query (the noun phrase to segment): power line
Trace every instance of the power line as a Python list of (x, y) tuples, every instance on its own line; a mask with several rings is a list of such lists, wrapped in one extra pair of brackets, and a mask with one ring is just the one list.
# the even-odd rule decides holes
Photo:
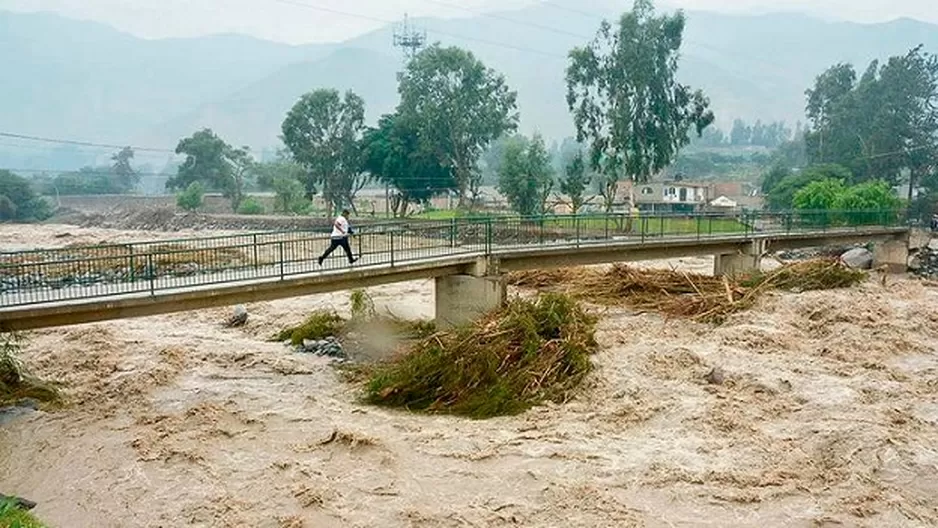
[(544, 5), (555, 8), (555, 9), (572, 13), (581, 15), (587, 17), (600, 20), (604, 20), (606, 18), (596, 13), (584, 11), (573, 8), (559, 4), (555, 2), (548, 0), (544, 0), (540, 3)]
[[(119, 150), (128, 147), (127, 145), (119, 145), (89, 142), (64, 139), (35, 136), (6, 132), (0, 132), (0, 137), (4, 137), (23, 140), (51, 143), (90, 147), (115, 149)], [(129, 146), (129, 147), (136, 151), (170, 153), (176, 154), (174, 150), (159, 148)]]
[(565, 30), (526, 21), (509, 18), (499, 14), (486, 12), (475, 9), (462, 6), (439, 0), (422, 0), (425, 2), (434, 4), (475, 14), (489, 18), (495, 19), (554, 33), (579, 38), (591, 38), (583, 35)]

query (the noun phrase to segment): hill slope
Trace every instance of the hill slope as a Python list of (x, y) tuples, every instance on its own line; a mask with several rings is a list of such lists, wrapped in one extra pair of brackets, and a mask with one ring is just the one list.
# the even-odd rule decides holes
[[(316, 87), (352, 88), (365, 98), (371, 120), (394, 107), (397, 100), (395, 73), (401, 66), (400, 56), (391, 46), (391, 28), (385, 28), (337, 45), (290, 46), (234, 35), (189, 39), (141, 40), (105, 26), (48, 15), (0, 13), (0, 61), (4, 74), (4, 97), (0, 98), (0, 130), (108, 142), (173, 147), (179, 137), (205, 125), (215, 128), (231, 142), (259, 148), (275, 146), (284, 113), (301, 94)], [(871, 59), (902, 53), (922, 42), (931, 52), (938, 52), (938, 26), (905, 19), (874, 25), (824, 21), (806, 16), (786, 14), (750, 16), (689, 12), (681, 79), (707, 91), (722, 126), (737, 118), (795, 121), (803, 117), (804, 91), (824, 68), (846, 60), (862, 70)], [(489, 65), (505, 74), (512, 87), (518, 91), (524, 132), (538, 130), (555, 139), (572, 133), (565, 101), (564, 71), (568, 49), (589, 42), (604, 12), (591, 12), (570, 0), (565, 10), (543, 3), (521, 10), (458, 20), (425, 19), (415, 22), (428, 30), (430, 40), (470, 48)], [(0, 165), (10, 165), (11, 148), (0, 152)]]

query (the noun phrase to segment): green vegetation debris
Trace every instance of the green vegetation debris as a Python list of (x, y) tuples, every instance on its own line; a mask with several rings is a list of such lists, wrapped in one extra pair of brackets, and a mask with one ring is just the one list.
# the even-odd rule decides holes
[(0, 501), (0, 528), (46, 528), (43, 524), (30, 514), (18, 507), (14, 499), (8, 498)]
[(548, 293), (535, 300), (515, 299), (504, 308), (488, 315), (476, 324), (450, 332), (437, 333), (413, 345), (405, 355), (374, 368), (366, 390), (366, 400), (373, 404), (434, 413), (444, 413), (480, 418), (517, 414), (545, 401), (564, 402), (591, 369), (590, 355), (598, 347), (594, 337), (596, 320), (567, 295)]
[(317, 310), (308, 317), (305, 322), (298, 326), (285, 329), (277, 335), (276, 340), (281, 341), (290, 340), (293, 345), (301, 345), (304, 340), (320, 340), (330, 337), (337, 337), (342, 331), (346, 322), (340, 316), (333, 311), (321, 310)]

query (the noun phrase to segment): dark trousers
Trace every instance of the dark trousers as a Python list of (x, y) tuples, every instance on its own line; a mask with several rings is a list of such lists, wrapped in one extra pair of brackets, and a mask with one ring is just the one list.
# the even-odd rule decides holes
[(320, 258), (320, 261), (325, 260), (332, 252), (341, 247), (345, 252), (350, 263), (354, 262), (354, 260), (348, 237), (342, 237), (338, 238), (332, 238), (330, 246), (323, 254)]

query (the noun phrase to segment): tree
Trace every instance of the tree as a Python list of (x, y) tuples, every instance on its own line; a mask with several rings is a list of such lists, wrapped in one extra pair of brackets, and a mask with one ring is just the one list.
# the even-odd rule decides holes
[(347, 91), (343, 96), (335, 89), (320, 89), (303, 95), (288, 113), (282, 125), (282, 138), (293, 157), (306, 171), (305, 187), (309, 196), (315, 193), (317, 185), (321, 187), (323, 196), (334, 212), (348, 206), (355, 212), (354, 197), (367, 182), (362, 170), (362, 161), (359, 141), (364, 130), (365, 108), (364, 100), (353, 92)]
[(166, 184), (167, 189), (187, 189), (193, 182), (200, 182), (204, 189), (219, 191), (231, 201), (232, 211), (236, 212), (244, 196), (245, 182), (253, 165), (253, 160), (250, 156), (246, 147), (239, 149), (233, 148), (220, 138), (210, 129), (204, 129), (179, 141), (175, 153), (187, 155), (185, 161), (178, 168), (176, 176), (169, 179)]
[(807, 212), (803, 216), (809, 223), (827, 224), (831, 223), (852, 224), (863, 224), (880, 220), (884, 213), (892, 213), (898, 211), (900, 203), (888, 183), (881, 181), (871, 181), (851, 186), (846, 186), (843, 179), (827, 178), (812, 182), (797, 192), (794, 197), (794, 209)]
[(578, 214), (581, 208), (590, 201), (586, 195), (592, 179), (592, 175), (587, 166), (587, 163), (582, 151), (575, 154), (566, 164), (564, 168), (564, 176), (559, 182), (559, 190), (567, 199), (573, 215)]
[(770, 209), (777, 210), (789, 210), (795, 207), (795, 196), (802, 189), (815, 182), (827, 180), (834, 180), (848, 182), (852, 180), (852, 175), (849, 170), (841, 166), (832, 164), (816, 165), (794, 173), (783, 167), (777, 167), (767, 175), (763, 184), (764, 189), (769, 185), (767, 193), (767, 204)]
[(620, 178), (642, 183), (671, 163), (680, 149), (690, 143), (689, 130), (694, 127), (698, 135), (714, 120), (708, 99), (701, 93), (675, 81), (685, 22), (683, 13), (655, 16), (652, 0), (636, 0), (633, 10), (621, 16), (617, 29), (604, 20), (595, 39), (589, 46), (572, 50), (566, 76), (568, 89), (567, 102), (573, 115), (579, 141), (590, 140), (590, 159), (592, 167), (603, 176), (602, 189), (607, 209), (611, 208)]
[(732, 145), (737, 146), (749, 145), (751, 142), (753, 133), (753, 129), (747, 125), (742, 119), (735, 119), (730, 136), (730, 141)]
[(554, 187), (554, 172), (544, 140), (537, 134), (529, 141), (516, 141), (506, 145), (499, 173), (498, 188), (500, 193), (505, 196), (513, 209), (520, 214), (526, 216), (542, 215), (547, 213), (547, 202)]
[(504, 134), (515, 130), (518, 122), (516, 103), (517, 94), (507, 87), (503, 76), (488, 68), (470, 52), (456, 47), (443, 48), (435, 45), (425, 49), (410, 62), (401, 76), (399, 89), (401, 100), (398, 111), (402, 118), (417, 128), (425, 148), (434, 154), (442, 165), (452, 169), (457, 186), (460, 207), (468, 207), (474, 186), (482, 183), (476, 167), (480, 156), (487, 145)]
[(132, 167), (130, 162), (135, 156), (134, 150), (130, 147), (125, 147), (111, 157), (113, 164), (110, 171), (115, 175), (116, 183), (116, 187), (123, 193), (130, 192), (136, 187), (140, 180), (139, 176)]
[(805, 136), (808, 156), (812, 163), (838, 163), (850, 169), (858, 182), (883, 179), (892, 184), (897, 183), (905, 170), (911, 171), (913, 181), (932, 170), (938, 159), (938, 57), (923, 52), (918, 46), (905, 55), (890, 58), (884, 65), (874, 60), (859, 79), (852, 65), (840, 64), (833, 66), (818, 77), (813, 87), (807, 91), (807, 114), (811, 125)]
[(257, 175), (257, 183), (262, 188), (275, 191), (274, 210), (286, 214), (305, 214), (310, 210), (311, 204), (306, 198), (306, 190), (302, 182), (306, 180), (306, 172), (304, 168), (293, 160), (287, 151), (277, 151), (276, 158), (272, 161), (257, 164), (253, 170)]
[(48, 203), (39, 196), (33, 189), (28, 180), (5, 170), (0, 170), (0, 221), (20, 221), (24, 222), (44, 220), (51, 216), (51, 212)]
[(427, 203), (434, 196), (448, 192), (457, 188), (452, 168), (442, 165), (436, 156), (421, 143), (418, 129), (397, 114), (382, 116), (377, 127), (368, 129), (364, 134), (363, 143), (364, 166), (376, 179), (393, 187), (395, 191), (391, 204), (395, 217), (406, 216), (410, 203), (420, 204)]
[(223, 191), (225, 196), (230, 199), (233, 211), (240, 211), (244, 196), (245, 189), (255, 167), (255, 163), (249, 152), (249, 147), (245, 147), (238, 148), (229, 148), (226, 156), (231, 166), (230, 177), (224, 181)]

